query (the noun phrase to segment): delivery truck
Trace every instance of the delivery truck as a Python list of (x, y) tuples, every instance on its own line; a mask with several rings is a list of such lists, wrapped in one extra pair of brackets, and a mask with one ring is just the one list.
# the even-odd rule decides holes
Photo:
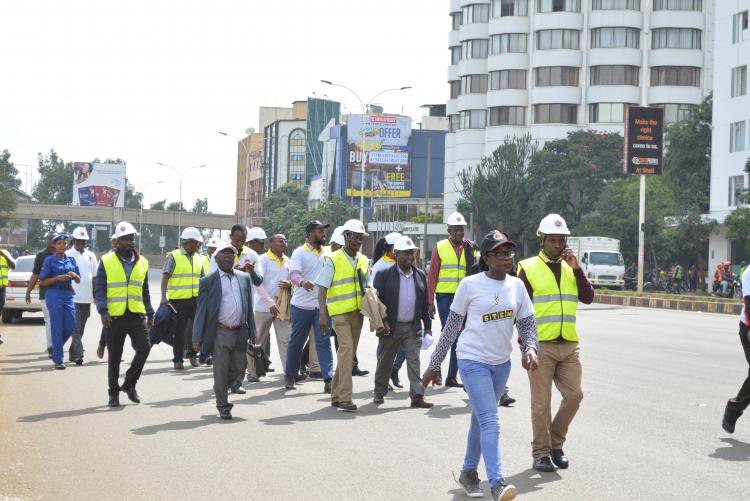
[(604, 287), (622, 290), (624, 286), (625, 263), (620, 250), (620, 241), (613, 238), (594, 236), (585, 236), (583, 237), (568, 237), (567, 243), (577, 257), (581, 266), (592, 285), (596, 287)]

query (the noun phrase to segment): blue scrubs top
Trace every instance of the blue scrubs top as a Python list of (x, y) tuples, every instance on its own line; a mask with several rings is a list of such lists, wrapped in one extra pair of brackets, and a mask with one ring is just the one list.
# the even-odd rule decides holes
[[(67, 255), (60, 259), (56, 254), (52, 254), (45, 259), (39, 276), (39, 280), (44, 280), (73, 271), (80, 276), (80, 272), (75, 260)], [(69, 281), (57, 282), (46, 289), (53, 290), (70, 292), (71, 297), (74, 293), (72, 285), (72, 280)]]

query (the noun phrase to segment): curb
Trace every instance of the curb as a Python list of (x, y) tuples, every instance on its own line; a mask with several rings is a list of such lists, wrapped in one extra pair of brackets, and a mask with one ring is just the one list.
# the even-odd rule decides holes
[(594, 303), (614, 305), (643, 307), (675, 310), (739, 315), (741, 313), (743, 305), (739, 303), (713, 302), (684, 300), (678, 300), (654, 298), (646, 296), (595, 295), (594, 299)]

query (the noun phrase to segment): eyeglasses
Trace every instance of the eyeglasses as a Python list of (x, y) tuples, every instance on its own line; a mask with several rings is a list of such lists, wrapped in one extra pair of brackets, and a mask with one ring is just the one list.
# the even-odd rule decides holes
[(508, 258), (512, 259), (515, 257), (516, 253), (515, 251), (495, 251), (491, 252), (485, 253), (485, 256), (490, 257), (495, 257)]

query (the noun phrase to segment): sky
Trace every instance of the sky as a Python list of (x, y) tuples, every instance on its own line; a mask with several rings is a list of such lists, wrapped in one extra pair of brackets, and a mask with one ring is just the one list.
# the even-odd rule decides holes
[(411, 90), (387, 93), (376, 100), (387, 111), (420, 118), (422, 104), (445, 102), (448, 92), (447, 82), (449, 17), (447, 0), (244, 0), (165, 0), (93, 1), (25, 0), (3, 2), (0, 9), (0, 150), (8, 149), (24, 182), (36, 172), (38, 154), (54, 149), (66, 162), (110, 158), (126, 159), (128, 180), (144, 193), (147, 204), (163, 199), (178, 201), (178, 173), (156, 164), (166, 163), (181, 172), (204, 163), (208, 167), (189, 171), (183, 179), (183, 202), (190, 208), (197, 197), (207, 197), (211, 212), (233, 214), (235, 209), (237, 142), (217, 132), (221, 130), (240, 138), (248, 127), (258, 128), (259, 106), (291, 106), (292, 102), (316, 95), (343, 102), (345, 112), (361, 110), (356, 98), (343, 89), (320, 84), (321, 78), (348, 86), (366, 101), (384, 89), (411, 85)]

